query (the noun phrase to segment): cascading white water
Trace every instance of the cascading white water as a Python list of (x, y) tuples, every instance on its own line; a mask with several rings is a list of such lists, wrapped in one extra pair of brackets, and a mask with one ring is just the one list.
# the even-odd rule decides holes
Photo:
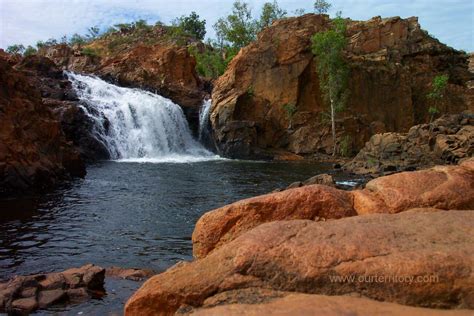
[(199, 140), (201, 141), (204, 135), (206, 129), (209, 122), (209, 114), (212, 102), (213, 101), (209, 99), (204, 102), (200, 111), (199, 116)]
[(214, 159), (219, 158), (205, 149), (200, 143), (193, 139), (188, 124), (180, 107), (170, 100), (143, 90), (119, 87), (92, 76), (86, 76), (68, 72), (66, 73), (81, 101), (85, 104), (83, 108), (87, 115), (96, 122), (94, 132), (99, 140), (106, 144), (112, 159), (123, 161), (140, 162), (190, 162)]

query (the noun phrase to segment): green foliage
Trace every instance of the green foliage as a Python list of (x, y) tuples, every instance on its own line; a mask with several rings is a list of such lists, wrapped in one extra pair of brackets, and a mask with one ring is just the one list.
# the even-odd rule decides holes
[(258, 23), (258, 29), (261, 30), (269, 26), (276, 20), (286, 17), (287, 13), (287, 11), (279, 7), (279, 6), (276, 0), (272, 1), (274, 2), (266, 2), (263, 6), (262, 11), (259, 22)]
[(328, 12), (332, 5), (326, 1), (324, 0), (316, 0), (314, 4), (314, 8), (317, 13), (320, 14), (324, 14)]
[(351, 138), (348, 134), (341, 139), (339, 146), (339, 151), (341, 156), (346, 157), (350, 157), (352, 154), (352, 145)]
[(88, 29), (88, 32), (87, 37), (92, 40), (97, 38), (100, 34), (100, 30), (98, 26), (93, 26)]
[(312, 37), (312, 50), (317, 59), (317, 69), (321, 90), (323, 93), (325, 101), (330, 104), (333, 142), (333, 156), (336, 152), (336, 128), (335, 119), (336, 113), (344, 110), (349, 94), (348, 86), (349, 68), (344, 58), (344, 50), (347, 45), (347, 39), (345, 35), (346, 29), (346, 21), (338, 14), (337, 18), (332, 21), (332, 28), (328, 31), (317, 33)]
[(258, 23), (252, 19), (251, 11), (249, 8), (247, 3), (237, 0), (233, 5), (232, 13), (225, 18), (221, 18), (213, 25), (219, 42), (222, 46), (224, 42), (229, 42), (233, 47), (241, 48), (247, 45), (256, 38), (256, 32), (258, 28)]
[(432, 100), (433, 105), (429, 107), (428, 112), (430, 116), (430, 123), (434, 117), (440, 113), (440, 111), (438, 107), (438, 103), (444, 99), (449, 79), (449, 75), (437, 75), (433, 79), (430, 92), (426, 95), (428, 99)]
[(81, 52), (84, 55), (92, 57), (98, 56), (98, 54), (94, 49), (87, 47), (86, 47), (82, 49)]
[(286, 113), (289, 121), (288, 129), (291, 129), (292, 127), (293, 118), (297, 111), (297, 109), (295, 105), (291, 103), (287, 103), (282, 106)]
[(317, 33), (312, 37), (312, 50), (317, 58), (317, 69), (320, 81), (320, 85), (326, 101), (330, 102), (334, 107), (337, 113), (343, 110), (348, 96), (348, 83), (349, 69), (343, 55), (344, 49), (347, 44), (347, 39), (345, 35), (346, 27), (346, 22), (342, 17), (338, 16), (333, 22), (333, 27), (328, 31)]
[(283, 108), (286, 112), (288, 119), (291, 120), (294, 116), (297, 111), (296, 105), (289, 103), (282, 105)]
[(293, 12), (294, 16), (301, 16), (305, 14), (305, 9), (301, 8), (297, 9)]
[(37, 53), (37, 49), (36, 49), (30, 45), (25, 49), (25, 50), (23, 54), (26, 58), (26, 56), (30, 56), (35, 54)]
[(428, 93), (427, 97), (430, 99), (436, 100), (440, 100), (444, 98), (444, 95), (446, 90), (449, 77), (448, 75), (438, 75), (434, 79), (433, 78), (431, 91)]
[(206, 32), (206, 20), (200, 20), (197, 13), (193, 11), (189, 16), (182, 16), (174, 21), (173, 24), (175, 26), (182, 32), (195, 38), (195, 39), (202, 40), (204, 39)]
[(6, 52), (10, 53), (11, 54), (24, 54), (22, 53), (26, 50), (25, 49), (24, 45), (20, 44), (16, 44), (7, 47)]
[(249, 97), (253, 97), (254, 95), (254, 88), (251, 84), (250, 87), (249, 85), (246, 92)]
[(82, 45), (86, 44), (87, 40), (84, 36), (81, 36), (80, 34), (74, 33), (76, 34), (73, 34), (69, 41), (69, 43), (71, 46), (78, 45)]
[(201, 53), (195, 46), (189, 47), (190, 54), (194, 56), (196, 60), (196, 70), (198, 73), (200, 75), (207, 78), (216, 78), (222, 75), (225, 71), (229, 62), (230, 62), (237, 52), (234, 48), (228, 47), (221, 49), (213, 47), (211, 41)]

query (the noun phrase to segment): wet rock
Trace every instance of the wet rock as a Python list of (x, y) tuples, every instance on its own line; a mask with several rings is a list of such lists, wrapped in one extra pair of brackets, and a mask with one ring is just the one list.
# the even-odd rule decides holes
[[(346, 218), (328, 222), (316, 222), (305, 220), (282, 221), (263, 224), (245, 233), (214, 251), (204, 258), (169, 270), (150, 279), (130, 298), (125, 307), (125, 315), (171, 315), (183, 307), (199, 308), (211, 297), (227, 291), (252, 288), (313, 294), (334, 295), (358, 294), (372, 299), (414, 306), (434, 308), (474, 308), (473, 276), (470, 271), (474, 262), (474, 211), (422, 212), (393, 214), (376, 214)], [(409, 282), (410, 278), (420, 278), (415, 282)]]
[(0, 284), (0, 312), (27, 314), (37, 309), (43, 309), (55, 304), (67, 301), (77, 302), (89, 299), (92, 294), (104, 293), (104, 283), (105, 271), (103, 268), (90, 264), (79, 268), (69, 269), (59, 273), (41, 274), (26, 276), (18, 276), (6, 283)]
[(152, 276), (156, 274), (155, 272), (151, 270), (140, 269), (128, 268), (114, 267), (110, 267), (106, 269), (106, 276), (109, 277), (119, 278), (124, 279), (136, 281), (141, 281), (147, 279)]
[(340, 218), (355, 215), (355, 211), (352, 206), (352, 198), (351, 193), (326, 186), (318, 185), (311, 185), (276, 193), (268, 194), (240, 201), (206, 213), (197, 222), (192, 236), (193, 244), (193, 253), (195, 257), (200, 258), (205, 256), (215, 248), (236, 238), (242, 233), (251, 229), (263, 223), (280, 220), (299, 219), (307, 219), (316, 220)]

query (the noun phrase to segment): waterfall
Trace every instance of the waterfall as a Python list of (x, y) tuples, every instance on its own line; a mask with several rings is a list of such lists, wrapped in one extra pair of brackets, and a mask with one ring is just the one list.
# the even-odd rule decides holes
[(121, 161), (138, 162), (189, 162), (216, 159), (215, 155), (205, 149), (200, 143), (193, 139), (187, 122), (181, 108), (170, 100), (160, 96), (143, 90), (119, 87), (95, 77), (66, 72), (81, 102), (83, 110), (95, 123), (93, 133), (108, 149), (112, 159)]
[(206, 131), (206, 129), (209, 123), (209, 114), (212, 102), (210, 99), (205, 101), (204, 102), (200, 110), (199, 117), (199, 139), (201, 142), (203, 138)]

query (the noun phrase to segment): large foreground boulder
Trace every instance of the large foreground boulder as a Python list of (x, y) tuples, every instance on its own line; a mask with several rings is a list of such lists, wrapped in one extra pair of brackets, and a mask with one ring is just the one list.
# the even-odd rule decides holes
[(303, 219), (318, 221), (341, 218), (356, 215), (375, 213), (396, 213), (415, 208), (433, 208), (446, 210), (459, 209), (474, 209), (474, 159), (470, 159), (458, 166), (439, 166), (431, 169), (411, 172), (405, 172), (383, 177), (370, 181), (363, 190), (345, 191), (322, 185), (311, 185), (256, 197), (240, 201), (206, 213), (197, 222), (193, 235), (193, 253), (196, 258), (202, 258), (215, 249), (236, 238), (243, 233), (263, 223), (280, 220)]
[[(285, 149), (297, 154), (311, 154), (317, 152), (332, 153), (331, 129), (327, 117), (328, 109), (323, 100), (316, 69), (318, 61), (311, 52), (311, 38), (315, 33), (327, 30), (332, 25), (328, 16), (309, 14), (303, 16), (279, 20), (259, 34), (257, 40), (241, 50), (229, 65), (225, 73), (216, 82), (212, 95), (211, 121), (217, 145), (222, 155), (239, 158), (272, 157), (276, 150)], [(422, 30), (416, 18), (401, 19), (397, 17), (384, 19), (377, 17), (367, 21), (348, 21), (346, 56), (350, 69), (349, 88), (351, 94), (345, 111), (337, 116), (338, 150), (347, 153), (357, 152), (373, 134), (384, 132), (407, 132), (413, 125), (429, 122), (428, 108), (432, 105), (426, 96), (435, 75), (446, 74), (450, 77), (445, 100), (437, 106), (445, 113), (459, 113), (468, 109), (474, 110), (474, 90), (469, 90), (465, 82), (474, 78), (468, 69), (468, 55), (444, 45)], [(286, 109), (293, 105), (296, 111), (291, 120)]]
[(346, 218), (328, 222), (316, 222), (304, 220), (282, 221), (263, 224), (221, 247), (202, 259), (189, 263), (178, 265), (148, 280), (130, 299), (125, 308), (126, 315), (171, 315), (179, 309), (188, 306), (195, 308), (201, 307), (207, 299), (220, 293), (236, 289), (257, 288), (315, 294), (338, 295), (356, 293), (372, 299), (409, 305), (436, 308), (474, 308), (474, 279), (472, 271), (474, 264), (474, 211), (426, 212), (418, 211), (398, 214), (376, 214)]
[(363, 298), (344, 296), (327, 296), (321, 295), (299, 294), (284, 292), (268, 291), (265, 295), (256, 297), (254, 292), (247, 293), (243, 290), (234, 292), (231, 297), (235, 299), (228, 302), (219, 301), (219, 305), (212, 305), (214, 302), (213, 298), (206, 300), (205, 307), (208, 303), (211, 307), (188, 311), (184, 310), (178, 314), (198, 316), (219, 316), (223, 315), (230, 316), (258, 316), (265, 315), (292, 316), (296, 315), (303, 316), (315, 316), (319, 315), (330, 316), (340, 316), (344, 315), (359, 316), (375, 315), (396, 316), (465, 316), (472, 315), (472, 310), (440, 310), (410, 307), (392, 303), (380, 302)]
[(356, 215), (350, 193), (330, 187), (319, 185), (312, 185), (296, 189), (292, 189), (277, 193), (269, 194), (239, 201), (203, 215), (197, 223), (192, 237), (193, 241), (193, 253), (196, 258), (203, 257), (215, 248), (234, 239), (244, 232), (249, 230), (263, 223), (280, 220), (299, 219), (320, 220), (341, 218)]

